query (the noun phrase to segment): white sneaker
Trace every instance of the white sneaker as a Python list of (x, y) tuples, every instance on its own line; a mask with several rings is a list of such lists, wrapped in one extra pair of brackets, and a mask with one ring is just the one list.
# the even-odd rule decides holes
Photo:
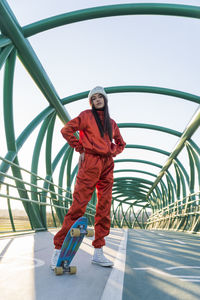
[(106, 258), (103, 253), (103, 249), (101, 248), (95, 248), (94, 250), (94, 254), (92, 259), (92, 263), (95, 264), (97, 264), (104, 267), (112, 267), (114, 265), (113, 262)]
[(50, 268), (53, 270), (54, 270), (57, 264), (58, 259), (61, 251), (61, 249), (54, 249), (53, 254), (51, 260), (51, 264)]

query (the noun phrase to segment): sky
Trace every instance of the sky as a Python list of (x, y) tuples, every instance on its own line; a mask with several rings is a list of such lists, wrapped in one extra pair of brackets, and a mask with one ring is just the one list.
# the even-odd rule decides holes
[[(196, 19), (171, 16), (136, 15), (130, 16), (110, 17), (75, 23), (43, 32), (28, 39), (41, 62), (61, 99), (69, 95), (89, 90), (98, 85), (106, 87), (114, 86), (131, 85), (153, 86), (174, 89), (194, 94), (200, 96), (200, 62), (199, 58), (200, 48), (199, 34), (200, 30), (200, 20)], [(164, 126), (178, 131), (183, 132), (187, 125), (198, 108), (197, 104), (184, 100), (162, 95), (138, 93), (109, 94), (109, 107), (111, 117), (118, 123), (143, 123)], [(8, 3), (22, 27), (26, 25), (45, 18), (75, 10), (98, 6), (127, 3), (168, 3), (200, 6), (199, 0), (169, 1), (117, 1), (111, 0), (103, 1), (75, 0), (77, 1), (56, 0), (8, 0)], [(49, 105), (49, 104), (17, 58), (14, 85), (14, 114), (16, 138), (36, 115)], [(132, 128), (133, 129), (121, 129), (121, 133), (127, 144), (138, 144), (156, 147), (171, 152), (178, 141), (177, 137), (156, 131)], [(135, 158), (149, 160), (163, 165), (167, 158), (163, 155), (143, 150), (127, 149), (117, 158)], [(30, 170), (32, 153), (39, 127), (31, 136), (20, 151), (19, 156), (20, 164), (26, 169)], [(88, 100), (85, 99), (65, 106), (72, 119), (82, 111), (89, 108)], [(57, 118), (54, 134), (53, 159), (65, 142), (59, 132), (63, 125)], [(124, 168), (140, 169), (158, 174), (159, 168), (131, 163), (123, 165)], [(0, 117), (0, 129), (2, 133), (0, 152), (0, 156), (4, 157), (7, 151), (4, 133), (3, 117)], [(41, 156), (39, 174), (45, 177), (44, 154), (44, 148)], [(192, 137), (199, 146), (200, 142), (200, 129)], [(186, 169), (188, 165), (185, 151), (178, 157), (184, 161)], [(1, 92), (0, 97), (0, 115), (3, 115), (3, 101)], [(3, 67), (0, 74), (0, 89), (3, 90)], [(121, 164), (116, 164), (115, 170), (122, 168)], [(140, 175), (151, 181), (153, 177)], [(75, 154), (74, 166), (79, 158)], [(125, 175), (119, 172), (116, 177)]]

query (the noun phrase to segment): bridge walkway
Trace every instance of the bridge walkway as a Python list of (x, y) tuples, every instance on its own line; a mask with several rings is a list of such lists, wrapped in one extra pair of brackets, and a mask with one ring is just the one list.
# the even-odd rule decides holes
[(104, 251), (107, 257), (115, 262), (114, 268), (104, 268), (91, 264), (91, 258), (93, 251), (91, 238), (85, 238), (78, 253), (74, 258), (73, 265), (77, 265), (78, 271), (76, 275), (70, 275), (56, 276), (53, 271), (49, 268), (49, 264), (53, 248), (53, 237), (56, 231), (52, 230), (45, 232), (31, 233), (24, 235), (0, 237), (0, 300), (50, 300), (54, 299), (59, 300), (67, 299), (80, 300), (122, 300), (137, 300), (176, 299), (195, 300), (200, 299), (200, 236), (185, 233), (162, 231), (156, 231), (112, 229), (111, 234), (107, 237)]

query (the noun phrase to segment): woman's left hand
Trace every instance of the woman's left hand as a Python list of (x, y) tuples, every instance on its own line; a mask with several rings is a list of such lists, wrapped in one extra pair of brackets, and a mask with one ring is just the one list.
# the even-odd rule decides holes
[(85, 154), (84, 152), (80, 154), (79, 159), (79, 165), (78, 163), (79, 168), (80, 168), (84, 160)]

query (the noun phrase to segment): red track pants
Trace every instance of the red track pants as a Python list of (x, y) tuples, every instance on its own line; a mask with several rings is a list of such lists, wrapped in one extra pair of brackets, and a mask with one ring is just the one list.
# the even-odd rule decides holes
[(67, 233), (73, 224), (76, 220), (84, 215), (88, 203), (91, 199), (91, 198), (96, 186), (97, 190), (97, 201), (95, 219), (95, 238), (92, 244), (96, 248), (100, 248), (105, 245), (105, 241), (104, 237), (108, 235), (110, 231), (110, 211), (112, 199), (113, 173), (114, 164), (112, 156), (106, 156), (94, 155), (85, 153), (85, 157), (80, 168), (77, 175), (75, 187), (73, 195), (73, 202), (68, 212), (65, 217), (61, 230), (55, 235), (54, 240), (54, 244), (56, 249), (60, 249)]

